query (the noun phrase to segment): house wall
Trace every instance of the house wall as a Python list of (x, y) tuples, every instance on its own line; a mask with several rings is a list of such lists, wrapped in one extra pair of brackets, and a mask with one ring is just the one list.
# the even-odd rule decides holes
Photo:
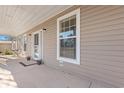
[(6, 48), (7, 49), (11, 49), (11, 44), (1, 43), (0, 46), (0, 52), (4, 52)]
[[(47, 30), (48, 31), (44, 32), (43, 53), (43, 59), (46, 65), (60, 69), (67, 72), (72, 73), (81, 77), (85, 76), (91, 79), (96, 80), (102, 81), (117, 87), (124, 87), (124, 29), (124, 6), (74, 6), (59, 14), (56, 16), (37, 26), (29, 31), (29, 33), (31, 33), (40, 29), (43, 27), (47, 29)], [(81, 16), (80, 20), (81, 24), (80, 31), (81, 38), (80, 36), (81, 42), (80, 40), (81, 46), (81, 56), (81, 64), (77, 65), (69, 63), (64, 63), (64, 66), (60, 66), (59, 62), (57, 60), (57, 18), (76, 9), (80, 7), (80, 16)]]

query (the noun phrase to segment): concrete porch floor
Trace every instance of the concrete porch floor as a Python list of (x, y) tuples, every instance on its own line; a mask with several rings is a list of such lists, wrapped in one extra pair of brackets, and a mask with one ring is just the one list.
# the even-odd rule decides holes
[[(26, 60), (22, 59), (6, 59), (7, 62), (3, 64), (0, 64), (0, 87), (11, 87), (28, 88), (80, 88), (97, 87), (113, 87), (108, 85), (96, 82), (91, 85), (91, 81), (90, 81), (86, 79), (82, 79), (80, 78), (69, 74), (49, 67), (45, 65), (35, 65), (27, 67), (22, 66), (19, 62), (26, 62)], [(5, 59), (4, 60), (5, 62)]]

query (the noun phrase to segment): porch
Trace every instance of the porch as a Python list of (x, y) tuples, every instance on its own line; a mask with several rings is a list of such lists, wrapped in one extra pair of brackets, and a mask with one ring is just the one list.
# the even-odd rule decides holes
[(89, 80), (84, 77), (83, 79), (75, 76), (73, 75), (60, 70), (58, 70), (54, 68), (52, 68), (44, 64), (42, 65), (34, 65), (26, 67), (25, 67), (18, 63), (21, 62), (26, 62), (26, 60), (21, 58), (8, 57), (10, 58), (1, 57), (0, 60), (1, 61), (0, 66), (0, 87), (10, 87), (27, 88), (77, 88), (75, 87), (80, 88), (99, 87), (112, 87), (112, 86), (104, 84), (105, 83), (96, 82)]

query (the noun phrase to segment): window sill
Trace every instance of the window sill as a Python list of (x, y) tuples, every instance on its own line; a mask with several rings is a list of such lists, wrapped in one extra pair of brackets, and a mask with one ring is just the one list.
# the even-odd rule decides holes
[(66, 58), (62, 57), (58, 57), (60, 58), (57, 58), (57, 60), (69, 63), (80, 65), (80, 62), (74, 59)]

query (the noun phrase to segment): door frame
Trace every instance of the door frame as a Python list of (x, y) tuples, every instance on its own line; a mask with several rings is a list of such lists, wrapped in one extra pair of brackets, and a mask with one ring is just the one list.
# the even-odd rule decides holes
[(32, 33), (33, 40), (32, 45), (32, 51), (33, 49), (32, 53), (32, 57), (35, 61), (36, 60), (34, 56), (34, 35), (38, 33), (39, 35), (39, 42), (38, 40), (39, 44), (39, 49), (40, 53), (39, 51), (40, 55), (39, 53), (40, 57), (37, 59), (40, 60), (42, 59), (43, 61), (43, 30), (39, 30), (37, 31)]

